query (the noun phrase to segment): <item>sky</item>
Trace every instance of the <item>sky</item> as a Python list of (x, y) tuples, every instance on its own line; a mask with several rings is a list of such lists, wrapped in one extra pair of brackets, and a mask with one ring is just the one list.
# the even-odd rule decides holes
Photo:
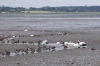
[(59, 6), (85, 6), (85, 5), (89, 6), (96, 5), (100, 6), (100, 0), (0, 0), (0, 6), (5, 5), (3, 6), (17, 7), (25, 7), (26, 8), (33, 7), (40, 8), (38, 7), (51, 6), (51, 7), (54, 6), (52, 7)]

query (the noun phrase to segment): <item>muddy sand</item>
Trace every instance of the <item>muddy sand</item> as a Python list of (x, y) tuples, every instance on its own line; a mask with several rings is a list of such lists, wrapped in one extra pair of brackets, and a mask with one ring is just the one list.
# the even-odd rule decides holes
[[(20, 55), (13, 57), (0, 58), (0, 66), (100, 66), (100, 58), (99, 60), (100, 54), (100, 35), (100, 19), (19, 19), (0, 19), (0, 36), (10, 36), (17, 35), (15, 36), (23, 35), (26, 37), (16, 38), (15, 39), (15, 40), (19, 40), (32, 41), (36, 42), (40, 40), (44, 40), (46, 39), (51, 43), (56, 43), (58, 41), (67, 41), (78, 42), (78, 40), (83, 41), (87, 43), (87, 48), (69, 49), (64, 50), (56, 51), (41, 53), (28, 54), (19, 56)], [(2, 44), (1, 42), (0, 47), (0, 51), (4, 51), (5, 49), (11, 51), (15, 51), (17, 49), (23, 49), (28, 47), (32, 47), (36, 48), (36, 46), (34, 45), (30, 45), (20, 44), (22, 45), (16, 44), (12, 44), (14, 45), (8, 44)], [(62, 32), (66, 32), (68, 34), (66, 35), (58, 35), (56, 34), (60, 33)], [(30, 36), (31, 34), (36, 35), (40, 35), (38, 36), (32, 37)], [(23, 30), (27, 29), (28, 31), (26, 32)], [(95, 48), (95, 50), (91, 50), (91, 48)], [(51, 35), (52, 33), (52, 37)]]

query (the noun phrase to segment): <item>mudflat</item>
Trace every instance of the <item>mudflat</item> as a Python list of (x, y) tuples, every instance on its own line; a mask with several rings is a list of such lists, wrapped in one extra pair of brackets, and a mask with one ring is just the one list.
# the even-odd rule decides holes
[[(100, 44), (100, 18), (89, 18), (85, 17), (79, 18), (68, 18), (70, 17), (63, 18), (64, 16), (62, 17), (54, 16), (54, 19), (53, 17), (49, 17), (50, 15), (48, 17), (40, 15), (38, 15), (31, 18), (27, 17), (24, 18), (20, 17), (19, 18), (13, 17), (15, 18), (1, 17), (0, 20), (0, 36), (8, 36), (12, 37), (13, 35), (18, 36), (24, 36), (26, 37), (16, 38), (15, 39), (15, 40), (19, 40), (32, 41), (36, 43), (37, 42), (40, 40), (49, 40), (47, 41), (51, 43), (55, 43), (58, 41), (67, 41), (67, 42), (71, 41), (76, 43), (79, 41), (77, 40), (83, 41), (87, 43), (87, 48), (69, 49), (59, 51), (55, 51), (43, 53), (29, 54), (18, 56), (12, 57), (0, 58), (0, 65), (3, 66), (98, 66), (100, 65), (99, 62), (100, 59), (99, 58), (100, 48), (99, 50)], [(22, 45), (16, 44), (2, 44), (1, 42), (0, 47), (0, 51), (8, 50), (10, 51), (14, 51), (17, 49), (24, 49), (28, 47), (32, 47), (36, 48), (38, 47), (33, 44), (34, 45), (30, 45), (20, 44)], [(56, 35), (59, 33), (68, 33), (65, 35)], [(91, 50), (91, 48), (95, 48), (95, 50)], [(37, 36), (31, 36), (29, 35), (33, 35), (32, 34)], [(24, 31), (26, 29), (29, 31)]]

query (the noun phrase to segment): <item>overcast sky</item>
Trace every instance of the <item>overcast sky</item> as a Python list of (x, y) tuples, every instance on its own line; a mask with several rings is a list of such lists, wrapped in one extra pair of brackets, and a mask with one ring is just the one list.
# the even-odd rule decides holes
[(27, 8), (32, 7), (37, 7), (50, 6), (83, 6), (87, 5), (88, 6), (95, 5), (99, 5), (100, 7), (100, 0), (0, 0), (0, 6), (5, 5), (5, 6), (18, 7), (23, 7)]

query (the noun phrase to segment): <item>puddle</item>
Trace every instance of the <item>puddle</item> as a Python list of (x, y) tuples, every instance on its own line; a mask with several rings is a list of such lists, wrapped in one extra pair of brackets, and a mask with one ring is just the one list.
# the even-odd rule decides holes
[(10, 56), (15, 56), (17, 54), (12, 52), (11, 51)]

